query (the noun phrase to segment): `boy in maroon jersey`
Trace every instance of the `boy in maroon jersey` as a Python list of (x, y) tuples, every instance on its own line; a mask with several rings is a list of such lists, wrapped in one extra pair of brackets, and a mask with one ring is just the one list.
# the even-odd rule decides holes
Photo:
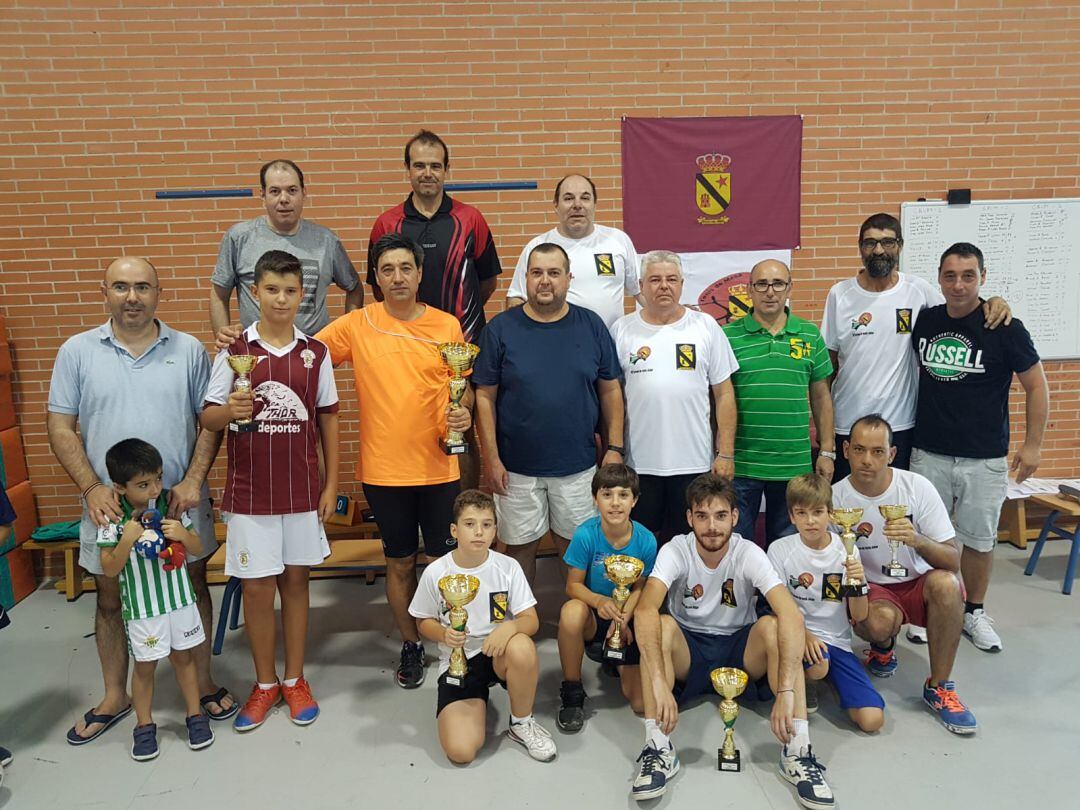
[[(334, 511), (338, 479), (338, 399), (329, 352), (324, 343), (303, 334), (293, 323), (304, 291), (301, 261), (287, 252), (271, 250), (256, 262), (252, 292), (260, 307), (261, 317), (216, 356), (201, 418), (203, 429), (219, 431), (228, 426), (228, 470), (221, 510), (227, 529), (226, 574), (242, 578), (245, 624), (258, 678), (249, 698), (233, 723), (237, 731), (248, 731), (261, 725), (270, 710), (284, 697), (293, 722), (303, 726), (315, 721), (320, 710), (303, 675), (309, 604), (308, 593), (309, 566), (319, 564), (330, 552), (322, 524)], [(233, 391), (234, 374), (227, 360), (233, 355), (254, 355), (259, 359), (249, 375), (251, 391)], [(279, 682), (275, 664), (275, 596), (280, 592), (285, 655), (284, 679)], [(256, 428), (249, 433), (236, 430), (236, 419), (253, 419)], [(317, 446), (320, 441), (325, 462), (325, 481), (320, 482)]]

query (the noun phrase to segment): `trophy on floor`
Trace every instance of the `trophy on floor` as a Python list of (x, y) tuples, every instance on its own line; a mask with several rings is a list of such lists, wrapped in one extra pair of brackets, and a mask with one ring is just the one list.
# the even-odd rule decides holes
[[(900, 564), (897, 558), (899, 548), (901, 541), (888, 538), (892, 554), (891, 562), (882, 566), (882, 573), (892, 578), (904, 578), (908, 576), (908, 569)], [(880, 505), (879, 512), (886, 521), (902, 519), (908, 515), (908, 505)]]
[(733, 727), (739, 712), (739, 707), (735, 700), (744, 690), (748, 681), (748, 673), (736, 668), (724, 667), (711, 670), (710, 677), (715, 691), (723, 697), (719, 705), (719, 712), (725, 727), (725, 738), (722, 746), (718, 751), (718, 770), (737, 772), (741, 771), (740, 751), (734, 745)]
[[(451, 574), (443, 577), (436, 583), (443, 599), (450, 607), (448, 618), (452, 629), (465, 633), (468, 617), (465, 606), (475, 598), (480, 584), (476, 576), (462, 574)], [(462, 686), (468, 669), (466, 656), (463, 648), (454, 648), (451, 653), (447, 672), (446, 683), (455, 686)]]
[[(438, 350), (444, 364), (449, 370), (450, 378), (448, 383), (450, 395), (450, 407), (454, 409), (459, 408), (467, 388), (466, 378), (470, 372), (480, 348), (473, 344), (457, 342), (445, 342), (438, 344)], [(452, 455), (468, 453), (468, 446), (462, 432), (448, 429), (446, 436), (439, 439), (439, 445), (445, 454)]]
[[(248, 376), (257, 364), (261, 357), (254, 355), (229, 355), (227, 359), (230, 367), (236, 375), (233, 387), (235, 391), (251, 392), (252, 388), (251, 382)], [(257, 427), (252, 418), (235, 419), (236, 430), (241, 433), (252, 432)]]
[[(607, 578), (616, 585), (612, 594), (612, 599), (617, 609), (622, 613), (630, 596), (630, 588), (639, 578), (643, 572), (644, 564), (642, 560), (626, 555), (610, 555), (604, 561), (604, 567)], [(605, 661), (620, 663), (624, 661), (626, 642), (622, 635), (621, 623), (616, 623), (614, 631), (605, 643), (603, 655)]]
[[(848, 561), (853, 560), (856, 541), (856, 535), (852, 529), (862, 518), (865, 511), (861, 508), (836, 508), (830, 514), (831, 520), (843, 530), (840, 537), (845, 549)], [(846, 597), (859, 597), (867, 595), (869, 591), (867, 584), (859, 580), (847, 580), (842, 589), (842, 595)]]

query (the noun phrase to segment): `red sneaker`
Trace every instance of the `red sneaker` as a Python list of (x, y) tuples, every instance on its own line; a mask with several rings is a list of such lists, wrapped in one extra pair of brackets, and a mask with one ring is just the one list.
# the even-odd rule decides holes
[(250, 731), (262, 725), (268, 713), (280, 702), (282, 689), (279, 683), (269, 690), (261, 689), (257, 682), (243, 707), (234, 720), (234, 729), (240, 732)]
[(320, 711), (318, 703), (314, 699), (310, 690), (310, 685), (302, 675), (293, 687), (282, 684), (281, 689), (284, 699), (290, 709), (290, 718), (296, 725), (307, 725), (313, 723), (317, 718)]

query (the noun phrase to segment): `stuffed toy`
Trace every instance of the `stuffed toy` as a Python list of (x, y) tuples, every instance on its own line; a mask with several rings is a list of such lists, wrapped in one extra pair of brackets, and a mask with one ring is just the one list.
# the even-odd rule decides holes
[(163, 567), (164, 571), (172, 571), (181, 566), (186, 558), (186, 550), (182, 543), (174, 541), (170, 542), (162, 532), (162, 513), (156, 509), (146, 509), (140, 518), (140, 522), (144, 530), (142, 536), (135, 542), (135, 549), (139, 554), (148, 559), (159, 558), (164, 561)]

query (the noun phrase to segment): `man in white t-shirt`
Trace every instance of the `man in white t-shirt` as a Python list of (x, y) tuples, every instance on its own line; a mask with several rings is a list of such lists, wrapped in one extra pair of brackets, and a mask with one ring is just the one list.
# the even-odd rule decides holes
[[(835, 802), (824, 777), (824, 767), (816, 760), (810, 744), (806, 710), (802, 662), (805, 640), (803, 615), (761, 549), (732, 531), (737, 520), (736, 493), (729, 479), (708, 472), (695, 479), (687, 490), (688, 516), (693, 532), (676, 537), (661, 549), (634, 614), (635, 632), (641, 655), (646, 743), (638, 759), (641, 767), (631, 789), (634, 800), (642, 801), (659, 797), (681, 766), (669, 736), (678, 722), (679, 705), (713, 691), (709, 674), (716, 667), (736, 667), (749, 675), (748, 694), (756, 693), (756, 682), (768, 675), (769, 687), (776, 696), (771, 715), (772, 732), (781, 743), (780, 773), (797, 788), (799, 802), (809, 808), (831, 808)], [(774, 614), (757, 619), (755, 610), (755, 590), (763, 594)], [(658, 612), (666, 597), (668, 615)]]
[(568, 294), (568, 302), (595, 311), (609, 328), (624, 312), (624, 296), (634, 297), (641, 303), (635, 248), (629, 236), (616, 228), (595, 224), (596, 188), (592, 180), (584, 175), (572, 174), (562, 178), (555, 187), (554, 206), (559, 222), (557, 227), (532, 239), (521, 252), (507, 295), (507, 306), (521, 306), (526, 298), (525, 281), (528, 257), (535, 247), (544, 243), (559, 244), (570, 257), (572, 282)]
[[(924, 683), (923, 700), (953, 734), (971, 734), (977, 729), (976, 718), (957, 696), (951, 676), (963, 624), (964, 595), (958, 578), (960, 555), (954, 541), (954, 529), (944, 503), (929, 480), (916, 473), (889, 466), (896, 454), (891, 427), (878, 413), (856, 419), (842, 449), (853, 470), (849, 476), (833, 486), (833, 508), (862, 508), (861, 522), (856, 526), (857, 544), (870, 587), (869, 617), (855, 626), (855, 633), (871, 643), (867, 661), (869, 671), (879, 677), (890, 677), (898, 666), (893, 646), (902, 625), (913, 624), (926, 628), (929, 646), (930, 676)], [(906, 506), (906, 517), (886, 519), (880, 507)]]
[[(865, 220), (859, 231), (859, 248), (863, 266), (856, 276), (834, 284), (827, 295), (821, 331), (835, 370), (832, 386), (837, 449), (848, 438), (854, 421), (865, 414), (878, 413), (892, 425), (896, 452), (893, 467), (908, 470), (912, 444), (918, 381), (918, 363), (911, 349), (911, 333), (921, 310), (944, 303), (940, 290), (922, 278), (899, 273), (899, 258), (903, 243), (901, 223), (889, 213), (878, 213)], [(1011, 321), (1010, 309), (1001, 298), (993, 298), (982, 305), (989, 329)], [(842, 456), (836, 460), (833, 481), (839, 481), (852, 471)]]
[[(626, 408), (626, 463), (640, 475), (641, 494), (632, 517), (655, 534), (660, 544), (687, 530), (685, 493), (688, 485), (699, 475), (710, 470), (730, 479), (734, 472), (734, 442), (737, 416), (731, 376), (740, 367), (723, 330), (710, 315), (680, 305), (683, 282), (681, 259), (673, 252), (656, 250), (642, 257), (641, 281), (643, 308), (617, 320), (611, 329), (622, 371)], [(715, 404), (718, 428), (713, 436), (710, 405)]]

